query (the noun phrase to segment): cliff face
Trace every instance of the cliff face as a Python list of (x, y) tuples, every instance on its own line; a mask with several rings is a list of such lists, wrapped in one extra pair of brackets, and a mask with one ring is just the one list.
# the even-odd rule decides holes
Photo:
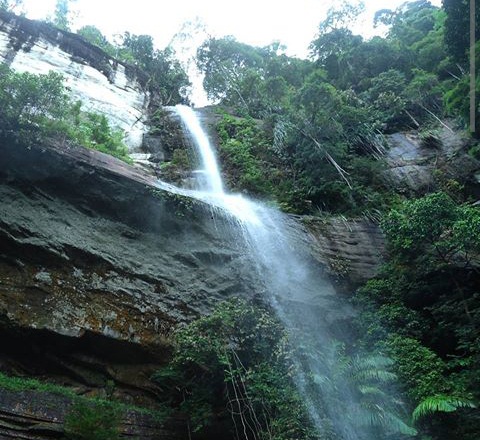
[[(174, 327), (210, 310), (220, 301), (232, 296), (252, 297), (262, 291), (238, 230), (229, 217), (211, 209), (203, 202), (158, 189), (155, 179), (107, 155), (78, 147), (52, 146), (27, 148), (1, 140), (2, 164), (0, 168), (0, 322), (2, 329), (2, 371), (49, 377), (96, 392), (110, 379), (119, 383), (117, 392), (121, 398), (140, 403), (148, 400), (141, 388), (148, 387), (148, 375), (168, 358), (169, 335)], [(322, 263), (340, 258), (337, 242), (327, 241), (329, 225), (325, 231), (317, 230), (317, 249), (315, 254)], [(312, 238), (300, 229), (301, 238), (307, 243)], [(355, 242), (355, 232), (350, 231), (350, 240)], [(366, 232), (360, 241), (366, 242), (369, 236)]]
[(434, 138), (423, 140), (416, 131), (397, 133), (387, 136), (388, 147), (385, 158), (389, 167), (386, 176), (394, 187), (400, 192), (408, 194), (421, 194), (436, 189), (449, 179), (454, 179), (467, 187), (476, 196), (480, 195), (480, 162), (467, 153), (469, 142), (467, 134), (449, 128), (448, 123), (440, 128)]
[[(38, 377), (73, 387), (82, 394), (103, 396), (109, 381), (115, 383), (115, 396), (123, 401), (150, 407), (161, 393), (149, 379), (152, 373), (169, 359), (169, 335), (174, 327), (212, 309), (216, 303), (232, 295), (251, 297), (255, 290), (244, 252), (238, 245), (228, 218), (216, 213), (213, 219), (211, 209), (201, 202), (158, 189), (154, 179), (113, 158), (93, 150), (59, 146), (26, 148), (2, 139), (0, 143), (1, 156), (0, 179), (0, 332), (0, 370), (12, 374)], [(0, 403), (0, 411), (11, 411)]]
[(4, 316), (12, 325), (33, 329), (45, 329), (65, 336), (78, 338), (89, 332), (133, 343), (162, 345), (174, 325), (208, 311), (216, 302), (233, 294), (247, 294), (251, 289), (250, 280), (246, 280), (243, 258), (227, 219), (217, 214), (214, 220), (208, 207), (201, 202), (158, 189), (153, 179), (110, 157), (98, 152), (81, 148), (55, 147), (26, 149), (18, 145), (2, 144), (2, 159), (7, 165), (0, 170), (0, 240), (2, 244), (1, 299)]
[[(163, 393), (150, 379), (152, 374), (170, 359), (170, 334), (178, 326), (212, 310), (218, 302), (233, 296), (253, 298), (264, 290), (238, 227), (229, 216), (198, 200), (160, 188), (152, 174), (162, 169), (158, 164), (175, 156), (175, 149), (187, 143), (176, 139), (167, 142), (173, 131), (168, 123), (159, 138), (147, 137), (144, 146), (149, 155), (144, 172), (96, 151), (64, 145), (32, 146), (27, 148), (3, 137), (0, 142), (0, 371), (11, 375), (32, 377), (67, 386), (84, 396), (113, 397), (127, 403), (154, 408)], [(104, 113), (115, 124), (129, 133), (128, 143), (133, 150), (140, 147), (146, 127), (146, 116), (149, 99), (145, 79), (141, 73), (119, 63), (75, 35), (0, 11), (0, 60), (20, 72), (46, 73), (51, 69), (62, 74), (75, 99), (81, 99), (87, 108)], [(340, 274), (346, 285), (359, 282), (372, 274), (380, 261), (380, 252), (363, 267), (361, 261), (369, 244), (371, 229), (334, 221), (321, 225), (292, 219), (291, 233), (306, 246), (313, 246), (312, 254), (320, 266), (326, 266), (334, 277)], [(72, 404), (71, 399), (32, 390), (7, 390), (2, 387), (0, 397), (0, 436), (40, 440), (61, 437), (63, 420)], [(132, 412), (124, 416), (121, 429), (125, 436), (146, 439), (172, 439), (184, 429), (182, 424), (166, 428), (145, 416)], [(192, 176), (174, 169), (172, 181), (185, 181)], [(347, 269), (339, 263), (353, 261)]]
[(376, 275), (380, 266), (384, 262), (385, 250), (385, 242), (383, 234), (379, 226), (371, 221), (366, 219), (347, 220), (340, 217), (321, 218), (315, 217), (303, 217), (302, 226), (305, 230), (305, 236), (311, 248), (313, 257), (322, 265), (326, 267), (327, 271), (331, 276), (338, 290), (351, 294), (354, 289)]
[(143, 135), (146, 131), (147, 113), (150, 98), (146, 85), (147, 79), (144, 74), (127, 65), (122, 64), (107, 55), (100, 49), (90, 44), (77, 35), (59, 30), (41, 22), (34, 21), (0, 10), (0, 62), (5, 63), (18, 72), (28, 72), (36, 74), (45, 74), (52, 70), (65, 76), (65, 84), (71, 91), (72, 98), (83, 102), (84, 108), (105, 114), (113, 125), (127, 132), (126, 143), (134, 151), (141, 146)]

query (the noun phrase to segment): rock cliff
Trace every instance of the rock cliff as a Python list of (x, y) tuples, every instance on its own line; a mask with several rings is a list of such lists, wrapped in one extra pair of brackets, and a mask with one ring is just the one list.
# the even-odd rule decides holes
[[(210, 310), (220, 301), (231, 296), (252, 297), (262, 291), (237, 229), (228, 215), (215, 211), (203, 202), (160, 189), (153, 177), (102, 153), (78, 147), (57, 145), (26, 147), (2, 139), (0, 143), (1, 155), (0, 178), (0, 284), (1, 370), (8, 373), (38, 377), (73, 387), (87, 395), (103, 396), (109, 380), (115, 383), (115, 396), (124, 401), (145, 406), (151, 405), (161, 392), (149, 380), (151, 373), (169, 359), (169, 335), (176, 326)], [(349, 248), (339, 244), (328, 230), (338, 235), (343, 226), (325, 225), (327, 230), (316, 229), (315, 257), (323, 263), (348, 257)], [(370, 237), (366, 229), (355, 238), (355, 230), (349, 230), (349, 240), (366, 243)], [(311, 238), (300, 228), (302, 239), (307, 243)]]
[(108, 380), (115, 383), (115, 396), (123, 401), (149, 407), (160, 393), (149, 380), (150, 374), (168, 359), (170, 333), (175, 326), (207, 312), (219, 301), (233, 295), (252, 296), (255, 290), (246, 265), (250, 264), (236, 242), (229, 218), (211, 210), (202, 202), (157, 189), (156, 180), (107, 155), (83, 148), (58, 146), (26, 148), (3, 139), (0, 143), (1, 157), (0, 178), (0, 333), (2, 342), (0, 369), (7, 373), (38, 377), (73, 387), (84, 395), (103, 396)]
[(407, 194), (421, 194), (435, 189), (453, 179), (468, 187), (472, 193), (479, 195), (480, 177), (479, 179), (480, 162), (468, 154), (468, 148), (469, 140), (466, 134), (451, 128), (448, 124), (453, 125), (448, 121), (434, 135), (426, 136), (422, 139), (418, 132), (414, 131), (390, 134), (387, 138), (388, 148), (386, 152), (386, 160), (389, 167), (387, 177), (396, 189)]
[(105, 114), (113, 125), (127, 132), (126, 143), (133, 151), (142, 145), (143, 134), (147, 131), (147, 110), (150, 98), (147, 88), (147, 79), (143, 73), (110, 57), (97, 47), (89, 43), (79, 36), (53, 27), (38, 21), (34, 21), (0, 10), (0, 62), (6, 63), (13, 69), (19, 72), (28, 72), (36, 74), (45, 74), (52, 70), (62, 74), (74, 100), (82, 100), (84, 108)]

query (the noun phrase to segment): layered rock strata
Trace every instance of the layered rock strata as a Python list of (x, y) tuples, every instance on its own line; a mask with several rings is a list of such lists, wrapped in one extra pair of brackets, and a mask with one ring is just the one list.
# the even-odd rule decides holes
[(147, 111), (150, 99), (147, 84), (148, 78), (140, 71), (109, 56), (99, 48), (89, 43), (78, 35), (60, 30), (45, 23), (31, 20), (0, 10), (0, 62), (8, 64), (14, 71), (38, 74), (45, 74), (51, 71), (59, 73), (64, 77), (65, 86), (69, 89), (72, 99), (82, 101), (84, 109), (103, 113), (113, 125), (126, 132), (125, 142), (133, 151), (141, 147), (144, 134), (147, 130)]

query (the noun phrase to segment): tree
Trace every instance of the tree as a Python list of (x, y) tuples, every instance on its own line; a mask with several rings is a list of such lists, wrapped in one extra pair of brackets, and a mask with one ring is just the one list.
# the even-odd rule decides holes
[(23, 6), (24, 2), (23, 0), (0, 0), (0, 9), (12, 12), (16, 12)]
[(311, 51), (320, 66), (324, 68), (328, 73), (331, 79), (338, 78), (341, 74), (342, 69), (348, 69), (347, 57), (361, 45), (363, 41), (362, 37), (355, 35), (348, 29), (333, 29), (329, 32), (320, 34), (310, 45)]
[(70, 30), (70, 7), (71, 3), (75, 2), (77, 0), (57, 0), (56, 2), (54, 14), (52, 21), (53, 24), (63, 30), (68, 31)]
[(406, 84), (406, 79), (403, 73), (395, 69), (390, 69), (370, 79), (370, 86), (368, 90), (361, 95), (371, 106), (377, 113), (377, 118), (390, 129), (404, 123), (402, 116), (406, 106), (406, 101), (404, 97), (404, 91)]
[(427, 0), (419, 0), (411, 2), (407, 2), (403, 4), (393, 12), (392, 11), (388, 21), (391, 26), (387, 38), (396, 40), (408, 47), (425, 37), (428, 33), (434, 29), (436, 19), (435, 15), (439, 8), (434, 6)]
[(342, 29), (346, 29), (352, 25), (360, 14), (365, 10), (365, 5), (363, 1), (350, 2), (343, 0), (333, 7), (329, 8), (326, 18), (319, 24), (319, 33), (320, 35), (331, 32), (333, 30)]
[(107, 39), (101, 32), (98, 28), (92, 25), (87, 25), (80, 28), (76, 33), (81, 36), (91, 43), (99, 47), (111, 56), (115, 57), (116, 53), (116, 49)]
[[(456, 62), (466, 65), (468, 48), (470, 47), (469, 33), (470, 23), (470, 0), (443, 0), (442, 3), (447, 16), (445, 24), (445, 42), (449, 52)], [(480, 2), (475, 2), (475, 34), (478, 38), (480, 34)]]
[(0, 131), (5, 134), (28, 137), (37, 134), (49, 119), (58, 119), (62, 117), (67, 108), (68, 100), (63, 84), (63, 79), (61, 75), (51, 72), (45, 75), (36, 75), (29, 73), (17, 73), (12, 71), (3, 63), (0, 67), (0, 105), (2, 109), (0, 116)]
[(451, 77), (449, 70), (452, 62), (446, 58), (448, 56), (444, 40), (446, 15), (443, 10), (439, 9), (430, 11), (434, 21), (433, 28), (421, 38), (411, 44), (410, 48), (415, 54), (417, 66), (422, 69), (428, 72), (438, 73), (441, 77), (446, 78)]
[(358, 47), (363, 41), (362, 37), (353, 34), (349, 29), (359, 14), (364, 10), (364, 6), (363, 2), (356, 3), (348, 3), (344, 1), (339, 4), (341, 5), (330, 8), (327, 13), (327, 17), (319, 25), (318, 37), (310, 44), (311, 53), (322, 67), (328, 72), (330, 78), (334, 79), (341, 75), (341, 71), (349, 67), (346, 57)]
[(201, 45), (197, 52), (197, 65), (204, 75), (204, 87), (210, 99), (226, 101), (233, 103), (238, 103), (248, 108), (248, 96), (244, 96), (242, 92), (242, 83), (247, 75), (251, 75), (255, 71), (262, 72), (264, 64), (264, 53), (261, 48), (256, 48), (240, 42), (236, 41), (234, 37), (228, 36), (220, 39), (211, 38)]
[(188, 102), (188, 90), (190, 83), (188, 76), (174, 55), (174, 50), (168, 47), (161, 51), (154, 48), (153, 37), (146, 35), (136, 35), (125, 32), (121, 46), (118, 53), (119, 58), (128, 62), (136, 65), (149, 75), (149, 85), (151, 93), (159, 99), (163, 105), (172, 105)]
[(480, 253), (480, 211), (475, 207), (467, 205), (458, 205), (447, 194), (439, 192), (431, 194), (419, 199), (404, 202), (400, 210), (394, 210), (388, 215), (383, 223), (383, 227), (392, 250), (399, 258), (410, 260), (410, 264), (415, 261), (426, 269), (425, 264), (454, 266), (464, 264), (466, 269), (471, 268), (473, 263), (478, 260)]

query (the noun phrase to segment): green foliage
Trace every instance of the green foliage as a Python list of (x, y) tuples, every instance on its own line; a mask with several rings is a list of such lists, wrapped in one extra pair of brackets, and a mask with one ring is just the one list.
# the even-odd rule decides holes
[[(459, 116), (464, 123), (465, 126), (468, 126), (470, 122), (470, 78), (469, 74), (463, 74), (461, 77), (449, 83), (449, 87), (445, 91), (444, 96), (444, 100), (447, 113), (452, 116)], [(480, 132), (479, 126), (480, 122), (480, 115), (477, 107), (475, 114), (475, 120), (476, 130), (473, 130), (473, 126), (468, 129), (473, 132), (478, 139)], [(475, 79), (475, 102), (479, 102), (480, 98), (480, 80), (477, 76)], [(480, 63), (480, 42), (477, 42), (475, 46), (475, 64)]]
[[(218, 130), (221, 140), (221, 149), (222, 155), (226, 164), (238, 173), (232, 180), (237, 184), (240, 189), (263, 195), (268, 193), (269, 188), (265, 180), (266, 176), (260, 162), (252, 150), (255, 148), (262, 148), (262, 145), (258, 145), (256, 141), (261, 135), (260, 129), (256, 128), (254, 120), (246, 120), (236, 119), (225, 115), (218, 126)], [(264, 143), (263, 148), (267, 148)]]
[(231, 116), (224, 113), (217, 126), (217, 130), (220, 138), (220, 153), (224, 169), (227, 175), (227, 184), (231, 189), (243, 191), (254, 195), (274, 200), (283, 210), (291, 212), (301, 212), (308, 208), (305, 203), (305, 194), (302, 194), (302, 189), (291, 177), (294, 172), (291, 165), (276, 153), (271, 146), (272, 142), (264, 128), (259, 122), (251, 118), (240, 118)]
[(311, 438), (311, 429), (301, 400), (288, 373), (288, 352), (282, 328), (269, 312), (258, 306), (239, 300), (232, 300), (220, 304), (211, 315), (199, 319), (176, 333), (174, 359), (169, 367), (158, 372), (153, 379), (172, 391), (171, 403), (188, 413), (193, 430), (208, 432), (208, 425), (215, 419), (224, 419), (228, 414), (232, 422), (227, 428), (232, 434), (243, 425), (250, 436), (263, 439), (272, 438), (283, 440), (294, 438), (301, 439)]
[(92, 25), (87, 25), (80, 28), (76, 33), (84, 38), (93, 45), (97, 46), (103, 50), (109, 55), (113, 57), (117, 56), (117, 50), (114, 45), (111, 44), (98, 28)]
[(70, 30), (70, 20), (69, 16), (70, 10), (70, 4), (77, 0), (56, 0), (55, 7), (54, 15), (52, 21), (54, 25), (63, 30), (68, 31)]
[[(467, 51), (470, 45), (468, 32), (470, 20), (470, 2), (465, 0), (442, 0), (443, 7), (447, 15), (445, 26), (445, 42), (451, 55), (452, 55), (456, 62), (466, 63), (467, 59)], [(477, 2), (475, 5), (475, 34), (480, 36), (480, 6)]]
[(120, 419), (120, 415), (117, 409), (108, 404), (98, 403), (93, 404), (82, 401), (77, 401), (70, 410), (65, 419), (65, 431), (67, 439), (76, 440), (115, 440), (120, 439), (119, 427)]
[(469, 154), (473, 157), (478, 160), (480, 160), (480, 145), (476, 144), (478, 145), (475, 145), (469, 149)]
[(430, 396), (451, 391), (449, 385), (445, 380), (444, 374), (446, 370), (446, 364), (430, 349), (424, 346), (418, 341), (412, 338), (400, 336), (393, 336), (385, 344), (387, 352), (395, 361), (394, 368), (405, 386), (407, 394), (411, 397), (414, 402), (420, 402)]
[(474, 206), (460, 203), (445, 193), (433, 193), (418, 199), (405, 201), (387, 215), (382, 223), (389, 245), (389, 259), (378, 278), (370, 281), (356, 293), (356, 302), (363, 307), (360, 323), (364, 330), (363, 344), (372, 345), (385, 351), (395, 362), (393, 367), (404, 385), (406, 393), (417, 409), (413, 417), (426, 419), (421, 422), (422, 430), (433, 433), (436, 439), (462, 438), (474, 439), (478, 432), (474, 426), (475, 411), (454, 413), (445, 420), (434, 412), (452, 411), (458, 407), (471, 407), (473, 401), (478, 398), (480, 308), (478, 287), (479, 283), (478, 270), (480, 251), (480, 210)]
[(73, 140), (81, 145), (100, 151), (118, 158), (128, 163), (133, 163), (128, 154), (128, 149), (123, 142), (124, 135), (122, 131), (111, 127), (106, 116), (98, 113), (81, 111), (81, 103), (77, 102), (71, 109), (66, 121), (67, 125), (64, 128), (67, 135)]
[(111, 127), (106, 117), (98, 113), (81, 111), (81, 102), (72, 103), (63, 84), (63, 79), (61, 75), (51, 72), (45, 75), (36, 75), (28, 73), (16, 73), (3, 64), (0, 67), (0, 105), (2, 109), (0, 116), (0, 132), (3, 136), (28, 145), (34, 142), (43, 141), (47, 138), (55, 137), (64, 141), (69, 141), (104, 152), (130, 163), (127, 147), (123, 144), (123, 132)]
[(7, 389), (13, 391), (32, 390), (36, 390), (44, 392), (54, 393), (65, 396), (70, 397), (75, 397), (73, 391), (67, 388), (53, 384), (41, 382), (37, 380), (25, 378), (10, 376), (0, 373), (0, 388)]
[(349, 379), (359, 394), (359, 408), (358, 413), (359, 423), (367, 426), (376, 429), (376, 434), (380, 436), (384, 433), (394, 434), (415, 435), (417, 431), (405, 421), (400, 414), (403, 413), (401, 405), (386, 391), (388, 387), (396, 383), (397, 376), (391, 371), (393, 363), (391, 359), (383, 356), (375, 355), (377, 356), (355, 356), (348, 364)]
[(460, 408), (477, 408), (474, 403), (467, 399), (456, 397), (441, 395), (435, 395), (425, 399), (414, 409), (412, 416), (414, 422), (415, 422), (422, 418), (427, 417), (439, 412), (453, 412)]
[(153, 38), (148, 35), (136, 35), (125, 32), (123, 36), (123, 41), (115, 54), (118, 58), (129, 63), (134, 64), (144, 71), (149, 77), (149, 87), (152, 94), (164, 105), (173, 105), (181, 103), (187, 103), (187, 95), (190, 84), (188, 76), (176, 58), (173, 49), (168, 47), (163, 50), (159, 50), (154, 48)]
[(419, 199), (404, 202), (399, 210), (393, 210), (385, 219), (382, 225), (392, 250), (399, 258), (413, 258), (419, 262), (438, 264), (452, 264), (454, 260), (460, 260), (469, 265), (472, 258), (477, 260), (480, 250), (480, 211), (475, 207), (467, 205), (457, 205), (451, 197), (444, 193), (434, 193)]
[(14, 73), (6, 64), (0, 64), (0, 105), (2, 109), (0, 116), (0, 132), (4, 135), (16, 138), (20, 138), (32, 141), (38, 137), (42, 131), (48, 133), (48, 121), (61, 119), (64, 115), (68, 108), (68, 98), (65, 92), (61, 75), (51, 72), (45, 75), (36, 75), (28, 73)]
[(221, 39), (212, 38), (208, 40), (198, 49), (197, 56), (197, 65), (205, 74), (204, 87), (207, 94), (210, 99), (217, 100), (221, 98), (226, 98), (231, 101), (244, 100), (241, 90), (241, 83), (245, 77), (252, 72), (250, 69), (258, 68), (262, 65), (263, 61), (261, 50), (242, 43), (237, 42), (233, 37), (229, 36)]
[(0, 372), (0, 388), (15, 391), (33, 390), (46, 393), (51, 393), (56, 394), (70, 398), (74, 401), (80, 401), (86, 404), (89, 402), (92, 404), (98, 403), (101, 407), (110, 406), (112, 407), (111, 411), (120, 412), (130, 410), (137, 412), (151, 415), (155, 417), (160, 418), (164, 416), (163, 412), (159, 411), (152, 411), (144, 408), (113, 401), (94, 398), (89, 398), (77, 395), (72, 388), (67, 387), (37, 380), (37, 379), (13, 376), (9, 376)]
[(391, 125), (393, 121), (401, 121), (401, 116), (405, 109), (407, 103), (403, 95), (406, 84), (406, 79), (403, 73), (395, 69), (391, 69), (381, 73), (377, 76), (371, 79), (371, 85), (368, 90), (364, 93), (364, 97), (373, 103), (372, 108), (378, 112), (378, 116), (379, 120)]

